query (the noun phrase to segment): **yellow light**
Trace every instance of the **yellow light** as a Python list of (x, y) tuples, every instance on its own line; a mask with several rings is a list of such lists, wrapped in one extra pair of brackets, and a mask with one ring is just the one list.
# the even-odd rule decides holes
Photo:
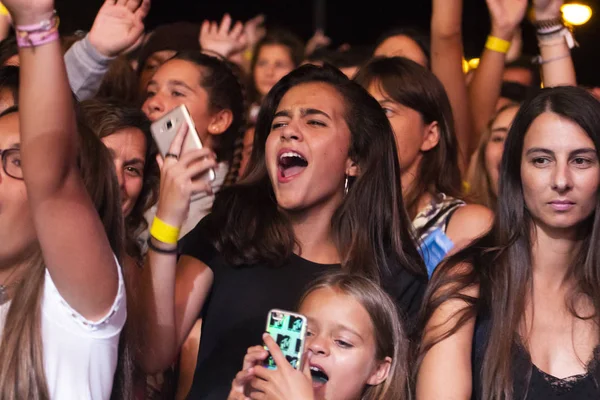
[(478, 66), (480, 62), (480, 59), (478, 58), (473, 58), (468, 61), (468, 65), (470, 69), (476, 69)]
[(583, 4), (573, 3), (568, 4), (564, 4), (561, 8), (562, 14), (565, 21), (572, 25), (582, 25), (586, 23), (591, 19), (592, 15), (592, 9), (588, 6)]

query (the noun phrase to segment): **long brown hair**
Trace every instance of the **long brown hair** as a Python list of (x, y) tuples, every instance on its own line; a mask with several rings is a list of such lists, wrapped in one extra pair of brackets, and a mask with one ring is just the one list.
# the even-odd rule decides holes
[[(501, 166), (498, 207), (493, 226), (489, 233), (452, 257), (436, 271), (428, 288), (420, 320), (422, 329), (438, 307), (450, 300), (459, 299), (467, 304), (456, 313), (458, 323), (441, 335), (421, 344), (418, 363), (433, 345), (452, 335), (469, 320), (484, 315), (489, 318), (490, 327), (481, 371), (473, 371), (481, 376), (481, 387), (473, 390), (480, 390), (484, 399), (511, 399), (513, 395), (513, 347), (519, 339), (518, 329), (524, 316), (526, 299), (530, 298), (532, 287), (531, 247), (534, 224), (525, 204), (523, 193), (520, 169), (525, 136), (533, 121), (544, 112), (552, 112), (577, 124), (591, 137), (600, 158), (600, 103), (591, 95), (582, 89), (574, 87), (558, 87), (543, 90), (535, 97), (525, 102), (517, 114), (507, 138)], [(600, 248), (596, 245), (600, 240), (600, 197), (598, 197), (595, 210), (580, 226), (582, 244), (567, 271), (565, 279), (576, 283), (564, 301), (575, 318), (598, 321), (600, 309)], [(591, 300), (595, 311), (593, 315), (580, 315), (575, 308), (576, 301), (582, 297)], [(479, 298), (465, 295), (465, 289), (479, 287)], [(600, 369), (596, 369), (594, 378), (600, 383)], [(466, 261), (473, 267), (469, 269), (460, 266)], [(530, 372), (525, 378), (527, 388)]]
[(461, 175), (458, 163), (458, 150), (452, 113), (449, 100), (442, 84), (429, 70), (413, 61), (402, 57), (378, 57), (373, 59), (360, 69), (354, 79), (366, 89), (375, 82), (386, 96), (392, 101), (414, 110), (420, 114), (425, 124), (438, 123), (440, 139), (435, 147), (424, 153), (414, 182), (404, 196), (405, 203), (410, 216), (414, 218), (418, 212), (417, 208), (419, 201), (424, 193), (429, 193), (436, 198), (441, 193), (460, 199), (462, 195), (462, 186)]
[[(41, 297), (44, 285), (45, 267), (39, 245), (35, 249), (23, 271), (25, 278), (17, 286), (7, 313), (0, 343), (0, 398), (8, 400), (32, 399), (47, 400), (49, 396), (43, 360), (43, 349), (41, 333)], [(83, 127), (79, 128), (79, 165), (82, 177), (89, 194), (100, 216), (112, 249), (118, 258), (122, 255), (123, 244), (123, 226), (118, 183), (113, 169), (111, 156), (97, 137)], [(0, 117), (17, 111), (17, 107), (12, 107), (3, 113)]]
[(303, 295), (300, 301), (300, 305), (310, 294), (319, 289), (330, 288), (352, 297), (364, 307), (371, 319), (374, 329), (374, 334), (376, 349), (375, 359), (382, 362), (386, 357), (390, 357), (392, 361), (388, 377), (385, 381), (376, 386), (367, 386), (360, 400), (407, 400), (411, 398), (409, 383), (408, 362), (409, 342), (395, 303), (380, 286), (363, 276), (339, 271), (324, 274), (312, 283)]
[(153, 206), (158, 199), (158, 193), (160, 174), (155, 158), (158, 151), (150, 132), (150, 122), (140, 109), (114, 98), (88, 100), (80, 103), (78, 109), (79, 124), (85, 126), (101, 139), (127, 128), (137, 128), (145, 135), (146, 147), (142, 189), (138, 198), (129, 215), (125, 217), (126, 247), (126, 254), (140, 262), (142, 258), (142, 251), (141, 246), (137, 240), (140, 234), (148, 228), (148, 224), (144, 216), (145, 212)]
[(491, 119), (481, 137), (477, 148), (472, 157), (467, 174), (467, 180), (469, 187), (469, 198), (474, 202), (482, 205), (492, 210), (496, 210), (497, 201), (497, 197), (492, 188), (492, 182), (490, 182), (489, 175), (486, 167), (485, 158), (486, 148), (491, 136), (492, 131), (492, 127), (499, 115), (508, 110), (520, 106), (516, 103), (509, 103), (499, 109)]
[(401, 269), (426, 279), (427, 274), (410, 229), (411, 224), (403, 206), (400, 181), (400, 174), (394, 136), (390, 124), (378, 103), (359, 85), (351, 81), (335, 68), (305, 65), (293, 71), (275, 85), (265, 99), (257, 120), (253, 150), (247, 172), (238, 183), (217, 193), (212, 212), (206, 221), (207, 233), (221, 253), (231, 265), (247, 265), (261, 262), (270, 265), (280, 265), (292, 255), (296, 242), (291, 224), (278, 207), (266, 167), (265, 156), (265, 143), (270, 133), (274, 115), (282, 98), (291, 88), (304, 83), (319, 82), (328, 84), (338, 92), (345, 101), (345, 119), (351, 133), (349, 157), (359, 165), (360, 174), (350, 185), (348, 193), (333, 217), (331, 223), (334, 239), (344, 267), (350, 272), (361, 273), (378, 281), (386, 279)]

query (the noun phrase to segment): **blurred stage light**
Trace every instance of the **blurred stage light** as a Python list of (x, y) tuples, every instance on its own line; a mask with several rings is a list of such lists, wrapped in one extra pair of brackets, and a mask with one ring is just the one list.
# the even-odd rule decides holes
[(578, 3), (567, 3), (569, 4), (564, 4), (561, 8), (563, 15), (564, 20), (568, 23), (572, 25), (582, 25), (586, 23), (591, 19), (592, 15), (592, 9), (587, 5), (582, 4)]

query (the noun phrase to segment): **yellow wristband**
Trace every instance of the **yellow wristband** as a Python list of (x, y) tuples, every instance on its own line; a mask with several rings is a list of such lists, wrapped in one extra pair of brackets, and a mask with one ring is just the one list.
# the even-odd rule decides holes
[(9, 13), (5, 6), (1, 3), (0, 4), (0, 14), (1, 16), (5, 16), (9, 15)]
[(154, 218), (150, 231), (150, 235), (160, 242), (167, 244), (177, 244), (179, 237), (180, 229), (170, 225), (166, 223), (157, 217)]
[(511, 42), (508, 41), (500, 38), (489, 35), (487, 41), (485, 45), (485, 48), (490, 50), (493, 51), (505, 54), (508, 52), (511, 46)]

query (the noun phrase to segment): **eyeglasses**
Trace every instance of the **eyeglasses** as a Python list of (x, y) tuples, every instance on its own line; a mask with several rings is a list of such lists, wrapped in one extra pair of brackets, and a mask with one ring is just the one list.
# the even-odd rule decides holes
[(0, 154), (3, 168), (4, 172), (10, 177), (19, 180), (23, 180), (23, 174), (21, 166), (21, 160), (20, 149), (16, 148), (11, 148), (4, 150), (0, 150)]

